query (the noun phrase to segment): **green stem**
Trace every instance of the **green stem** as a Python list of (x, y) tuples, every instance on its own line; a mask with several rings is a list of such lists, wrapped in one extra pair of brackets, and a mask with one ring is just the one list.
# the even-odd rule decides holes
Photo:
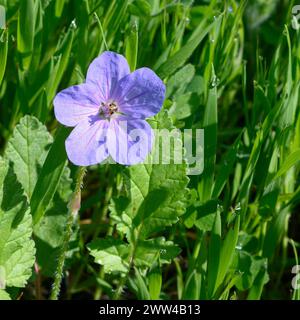
[(58, 260), (57, 271), (56, 269), (55, 277), (50, 298), (50, 300), (58, 300), (59, 295), (60, 293), (60, 289), (63, 276), (63, 271), (67, 252), (70, 239), (72, 235), (72, 229), (74, 222), (76, 219), (80, 208), (81, 198), (81, 188), (86, 171), (85, 167), (80, 167), (76, 178), (76, 182), (75, 189), (71, 197), (68, 207), (68, 216), (65, 233), (63, 242)]
[(142, 223), (138, 228), (136, 233), (133, 234), (133, 238), (131, 251), (129, 257), (129, 262), (128, 271), (127, 271), (125, 276), (121, 279), (113, 297), (114, 300), (119, 300), (121, 297), (123, 289), (128, 279), (130, 271), (133, 266), (133, 264), (137, 247), (138, 242), (142, 225)]

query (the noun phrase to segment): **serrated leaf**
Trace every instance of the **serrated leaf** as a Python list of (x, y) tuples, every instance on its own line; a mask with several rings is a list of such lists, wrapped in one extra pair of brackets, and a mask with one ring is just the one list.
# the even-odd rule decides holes
[(30, 116), (26, 116), (21, 119), (19, 124), (15, 127), (12, 138), (9, 140), (6, 151), (6, 156), (13, 164), (15, 174), (16, 172), (17, 177), (29, 199), (31, 198), (38, 176), (39, 171), (43, 164), (48, 152), (48, 149), (52, 141), (52, 137), (48, 132), (45, 126), (40, 123), (35, 117)]
[[(41, 170), (48, 155), (48, 150), (53, 139), (46, 127), (39, 122), (35, 117), (29, 116), (25, 116), (16, 127), (13, 135), (8, 144), (6, 152), (6, 156), (11, 162), (19, 180), (26, 192), (30, 201), (30, 199), (39, 177), (41, 178)], [(63, 242), (65, 226), (67, 219), (67, 204), (70, 198), (72, 190), (71, 187), (72, 181), (70, 178), (70, 172), (68, 168), (62, 168), (63, 172), (62, 177), (58, 180), (57, 188), (52, 199), (48, 202), (44, 212), (44, 216), (34, 228), (35, 239), (37, 250), (37, 261), (41, 270), (44, 275), (53, 276), (57, 263), (57, 256)], [(52, 171), (53, 176), (55, 179), (54, 171)]]
[(11, 300), (11, 299), (8, 293), (4, 290), (0, 289), (0, 301), (3, 300)]
[[(187, 192), (186, 188), (188, 181), (186, 174), (186, 164), (172, 164), (173, 156), (171, 151), (171, 164), (142, 164), (129, 167), (123, 170), (124, 182), (127, 194), (127, 199), (123, 197), (113, 199), (111, 207), (112, 212), (111, 217), (117, 221), (117, 228), (124, 231), (127, 235), (130, 242), (130, 235), (137, 227), (139, 230), (139, 240), (147, 239), (150, 235), (176, 223), (185, 210), (186, 198)], [(167, 114), (162, 112), (155, 119), (153, 126), (158, 129), (164, 128), (173, 129)], [(155, 154), (152, 153), (151, 157), (155, 158)], [(156, 143), (159, 143), (158, 138)]]
[(0, 159), (0, 246), (0, 264), (2, 271), (2, 283), (2, 287), (24, 287), (32, 272), (31, 270), (35, 260), (35, 251), (34, 242), (31, 238), (32, 234), (32, 219), (29, 211), (29, 207), (20, 184), (18, 182), (15, 175), (6, 160)]
[(95, 262), (100, 264), (104, 266), (104, 272), (109, 273), (116, 272), (127, 273), (129, 264), (125, 261), (129, 254), (129, 246), (120, 240), (109, 237), (105, 239), (99, 239), (95, 240), (88, 245), (88, 249), (90, 250), (90, 254), (95, 258)]

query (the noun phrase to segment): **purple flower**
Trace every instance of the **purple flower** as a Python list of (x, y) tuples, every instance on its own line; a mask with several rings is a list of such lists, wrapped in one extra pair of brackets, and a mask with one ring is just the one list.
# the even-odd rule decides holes
[(165, 85), (153, 71), (147, 68), (141, 68), (131, 73), (127, 61), (123, 56), (110, 51), (106, 51), (93, 61), (89, 67), (85, 83), (68, 88), (58, 93), (54, 100), (55, 115), (58, 121), (66, 126), (75, 127), (66, 141), (66, 149), (69, 160), (76, 165), (86, 166), (100, 163), (110, 156), (118, 163), (130, 165), (142, 162), (151, 150), (153, 143), (153, 133), (150, 125), (144, 120), (158, 113), (162, 106), (165, 94)]

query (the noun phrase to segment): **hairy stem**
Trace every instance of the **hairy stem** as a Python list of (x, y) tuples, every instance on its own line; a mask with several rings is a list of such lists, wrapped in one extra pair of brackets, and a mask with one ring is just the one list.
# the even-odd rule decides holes
[(73, 224), (77, 217), (80, 208), (81, 200), (81, 189), (83, 181), (84, 176), (86, 172), (85, 167), (80, 167), (76, 179), (76, 183), (74, 192), (72, 194), (68, 207), (68, 217), (66, 227), (63, 244), (59, 255), (57, 268), (51, 294), (50, 296), (50, 300), (58, 300), (58, 299), (60, 293), (60, 289), (63, 276), (63, 271), (67, 252), (70, 239), (72, 235), (72, 230)]

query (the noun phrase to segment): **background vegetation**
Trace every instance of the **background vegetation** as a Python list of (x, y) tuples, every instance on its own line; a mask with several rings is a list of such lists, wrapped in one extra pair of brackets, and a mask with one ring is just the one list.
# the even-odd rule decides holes
[[(292, 290), (292, 267), (298, 263), (299, 237), (299, 199), (300, 120), (299, 103), (300, 68), (300, 33), (291, 27), (293, 1), (269, 1), (113, 0), (0, 0), (7, 10), (7, 28), (0, 32), (0, 299), (49, 299), (55, 277), (58, 291), (63, 257), (67, 248), (60, 299), (299, 299), (299, 290)], [(167, 94), (163, 111), (150, 122), (154, 128), (205, 128), (205, 169), (202, 175), (187, 177), (185, 165), (140, 165), (126, 168), (118, 165), (100, 165), (89, 168), (84, 180), (81, 208), (70, 241), (66, 236), (69, 204), (78, 169), (67, 163), (63, 142), (71, 130), (59, 126), (54, 117), (52, 100), (57, 92), (71, 85), (82, 83), (91, 60), (107, 49), (126, 55), (132, 70), (146, 65), (151, 68), (166, 82)]]

